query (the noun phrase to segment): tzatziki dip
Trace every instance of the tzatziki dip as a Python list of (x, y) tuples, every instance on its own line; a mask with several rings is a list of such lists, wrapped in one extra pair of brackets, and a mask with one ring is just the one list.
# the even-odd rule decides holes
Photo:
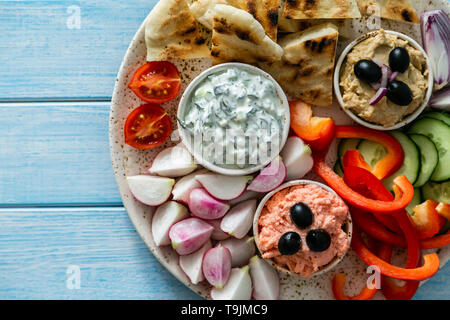
[(266, 162), (278, 154), (282, 141), (283, 131), (286, 125), (286, 110), (273, 81), (261, 75), (236, 67), (231, 67), (224, 70), (219, 70), (201, 80), (193, 90), (187, 102), (184, 113), (178, 121), (181, 127), (189, 134), (193, 148), (202, 156), (202, 160), (224, 168), (235, 169), (249, 168)]

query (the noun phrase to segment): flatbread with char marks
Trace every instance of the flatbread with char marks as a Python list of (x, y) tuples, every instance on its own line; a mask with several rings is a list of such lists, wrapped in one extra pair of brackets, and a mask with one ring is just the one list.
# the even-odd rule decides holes
[(357, 0), (286, 0), (283, 15), (286, 19), (316, 19), (357, 18), (361, 17), (356, 1)]

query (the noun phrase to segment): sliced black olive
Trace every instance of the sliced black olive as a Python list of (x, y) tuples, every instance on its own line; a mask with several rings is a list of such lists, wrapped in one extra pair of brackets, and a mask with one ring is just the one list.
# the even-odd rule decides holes
[(330, 247), (331, 241), (331, 237), (327, 231), (322, 229), (316, 229), (308, 232), (306, 239), (307, 244), (310, 250), (314, 252), (322, 252), (326, 250)]
[(410, 56), (408, 52), (405, 48), (401, 47), (396, 47), (390, 52), (389, 59), (389, 63), (391, 70), (395, 72), (396, 71), (402, 73), (403, 73), (409, 68), (410, 62)]
[(313, 215), (311, 210), (307, 204), (303, 203), (298, 203), (296, 204), (290, 208), (290, 213), (291, 219), (294, 224), (301, 229), (304, 229), (310, 226), (313, 222)]
[(400, 106), (406, 106), (410, 104), (412, 102), (413, 98), (413, 94), (411, 90), (408, 85), (401, 81), (394, 80), (388, 84), (388, 87), (387, 98), (394, 103)]
[(370, 83), (374, 83), (380, 81), (382, 74), (381, 68), (375, 63), (373, 61), (364, 59), (357, 62), (354, 67), (354, 71), (357, 78), (366, 82)]
[(279, 252), (283, 255), (292, 255), (296, 253), (300, 250), (302, 241), (300, 236), (298, 233), (294, 232), (287, 232), (280, 237), (278, 244), (278, 248)]

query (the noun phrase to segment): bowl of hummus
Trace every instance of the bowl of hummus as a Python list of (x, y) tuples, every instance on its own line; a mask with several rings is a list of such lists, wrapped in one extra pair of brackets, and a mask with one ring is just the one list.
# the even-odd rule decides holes
[(265, 196), (259, 204), (254, 218), (253, 229), (256, 244), (261, 256), (273, 265), (277, 269), (284, 273), (301, 277), (308, 278), (327, 272), (336, 266), (343, 258), (349, 249), (352, 235), (352, 222), (348, 208), (344, 201), (329, 187), (318, 182), (306, 180), (298, 180), (286, 183)]
[(364, 126), (378, 130), (396, 130), (415, 120), (426, 107), (430, 99), (433, 88), (433, 77), (431, 64), (425, 51), (415, 40), (398, 32), (380, 29), (369, 33), (355, 40), (346, 47), (339, 58), (335, 69), (334, 80), (334, 88), (337, 99), (342, 109), (356, 122)]

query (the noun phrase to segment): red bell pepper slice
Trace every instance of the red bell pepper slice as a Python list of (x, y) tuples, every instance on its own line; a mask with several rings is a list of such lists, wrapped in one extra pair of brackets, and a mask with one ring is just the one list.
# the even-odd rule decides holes
[(372, 169), (367, 163), (363, 157), (360, 153), (359, 150), (347, 150), (343, 157), (342, 161), (344, 168), (350, 166), (357, 167), (365, 169), (370, 172)]
[(387, 152), (386, 156), (377, 163), (371, 171), (378, 179), (382, 180), (396, 172), (400, 169), (404, 161), (404, 152), (402, 147), (396, 139), (388, 133), (357, 126), (336, 126), (336, 138), (353, 138), (364, 139), (380, 143), (386, 148)]
[(412, 223), (416, 229), (420, 239), (430, 238), (437, 234), (445, 224), (445, 219), (439, 215), (436, 209), (438, 204), (432, 200), (428, 200), (423, 203), (414, 207), (413, 209), (414, 215), (409, 216)]
[(450, 221), (450, 204), (442, 202), (440, 202), (436, 208), (436, 210), (440, 216), (444, 218), (448, 221)]
[(319, 151), (328, 149), (335, 136), (335, 124), (333, 118), (312, 117), (312, 109), (310, 105), (305, 103), (302, 101), (289, 101), (290, 108), (291, 124), (291, 129), (303, 140), (310, 145), (311, 149)]
[(424, 249), (433, 249), (442, 247), (447, 245), (450, 244), (450, 229), (448, 232), (442, 235), (435, 236), (432, 238), (421, 240), (421, 248)]

